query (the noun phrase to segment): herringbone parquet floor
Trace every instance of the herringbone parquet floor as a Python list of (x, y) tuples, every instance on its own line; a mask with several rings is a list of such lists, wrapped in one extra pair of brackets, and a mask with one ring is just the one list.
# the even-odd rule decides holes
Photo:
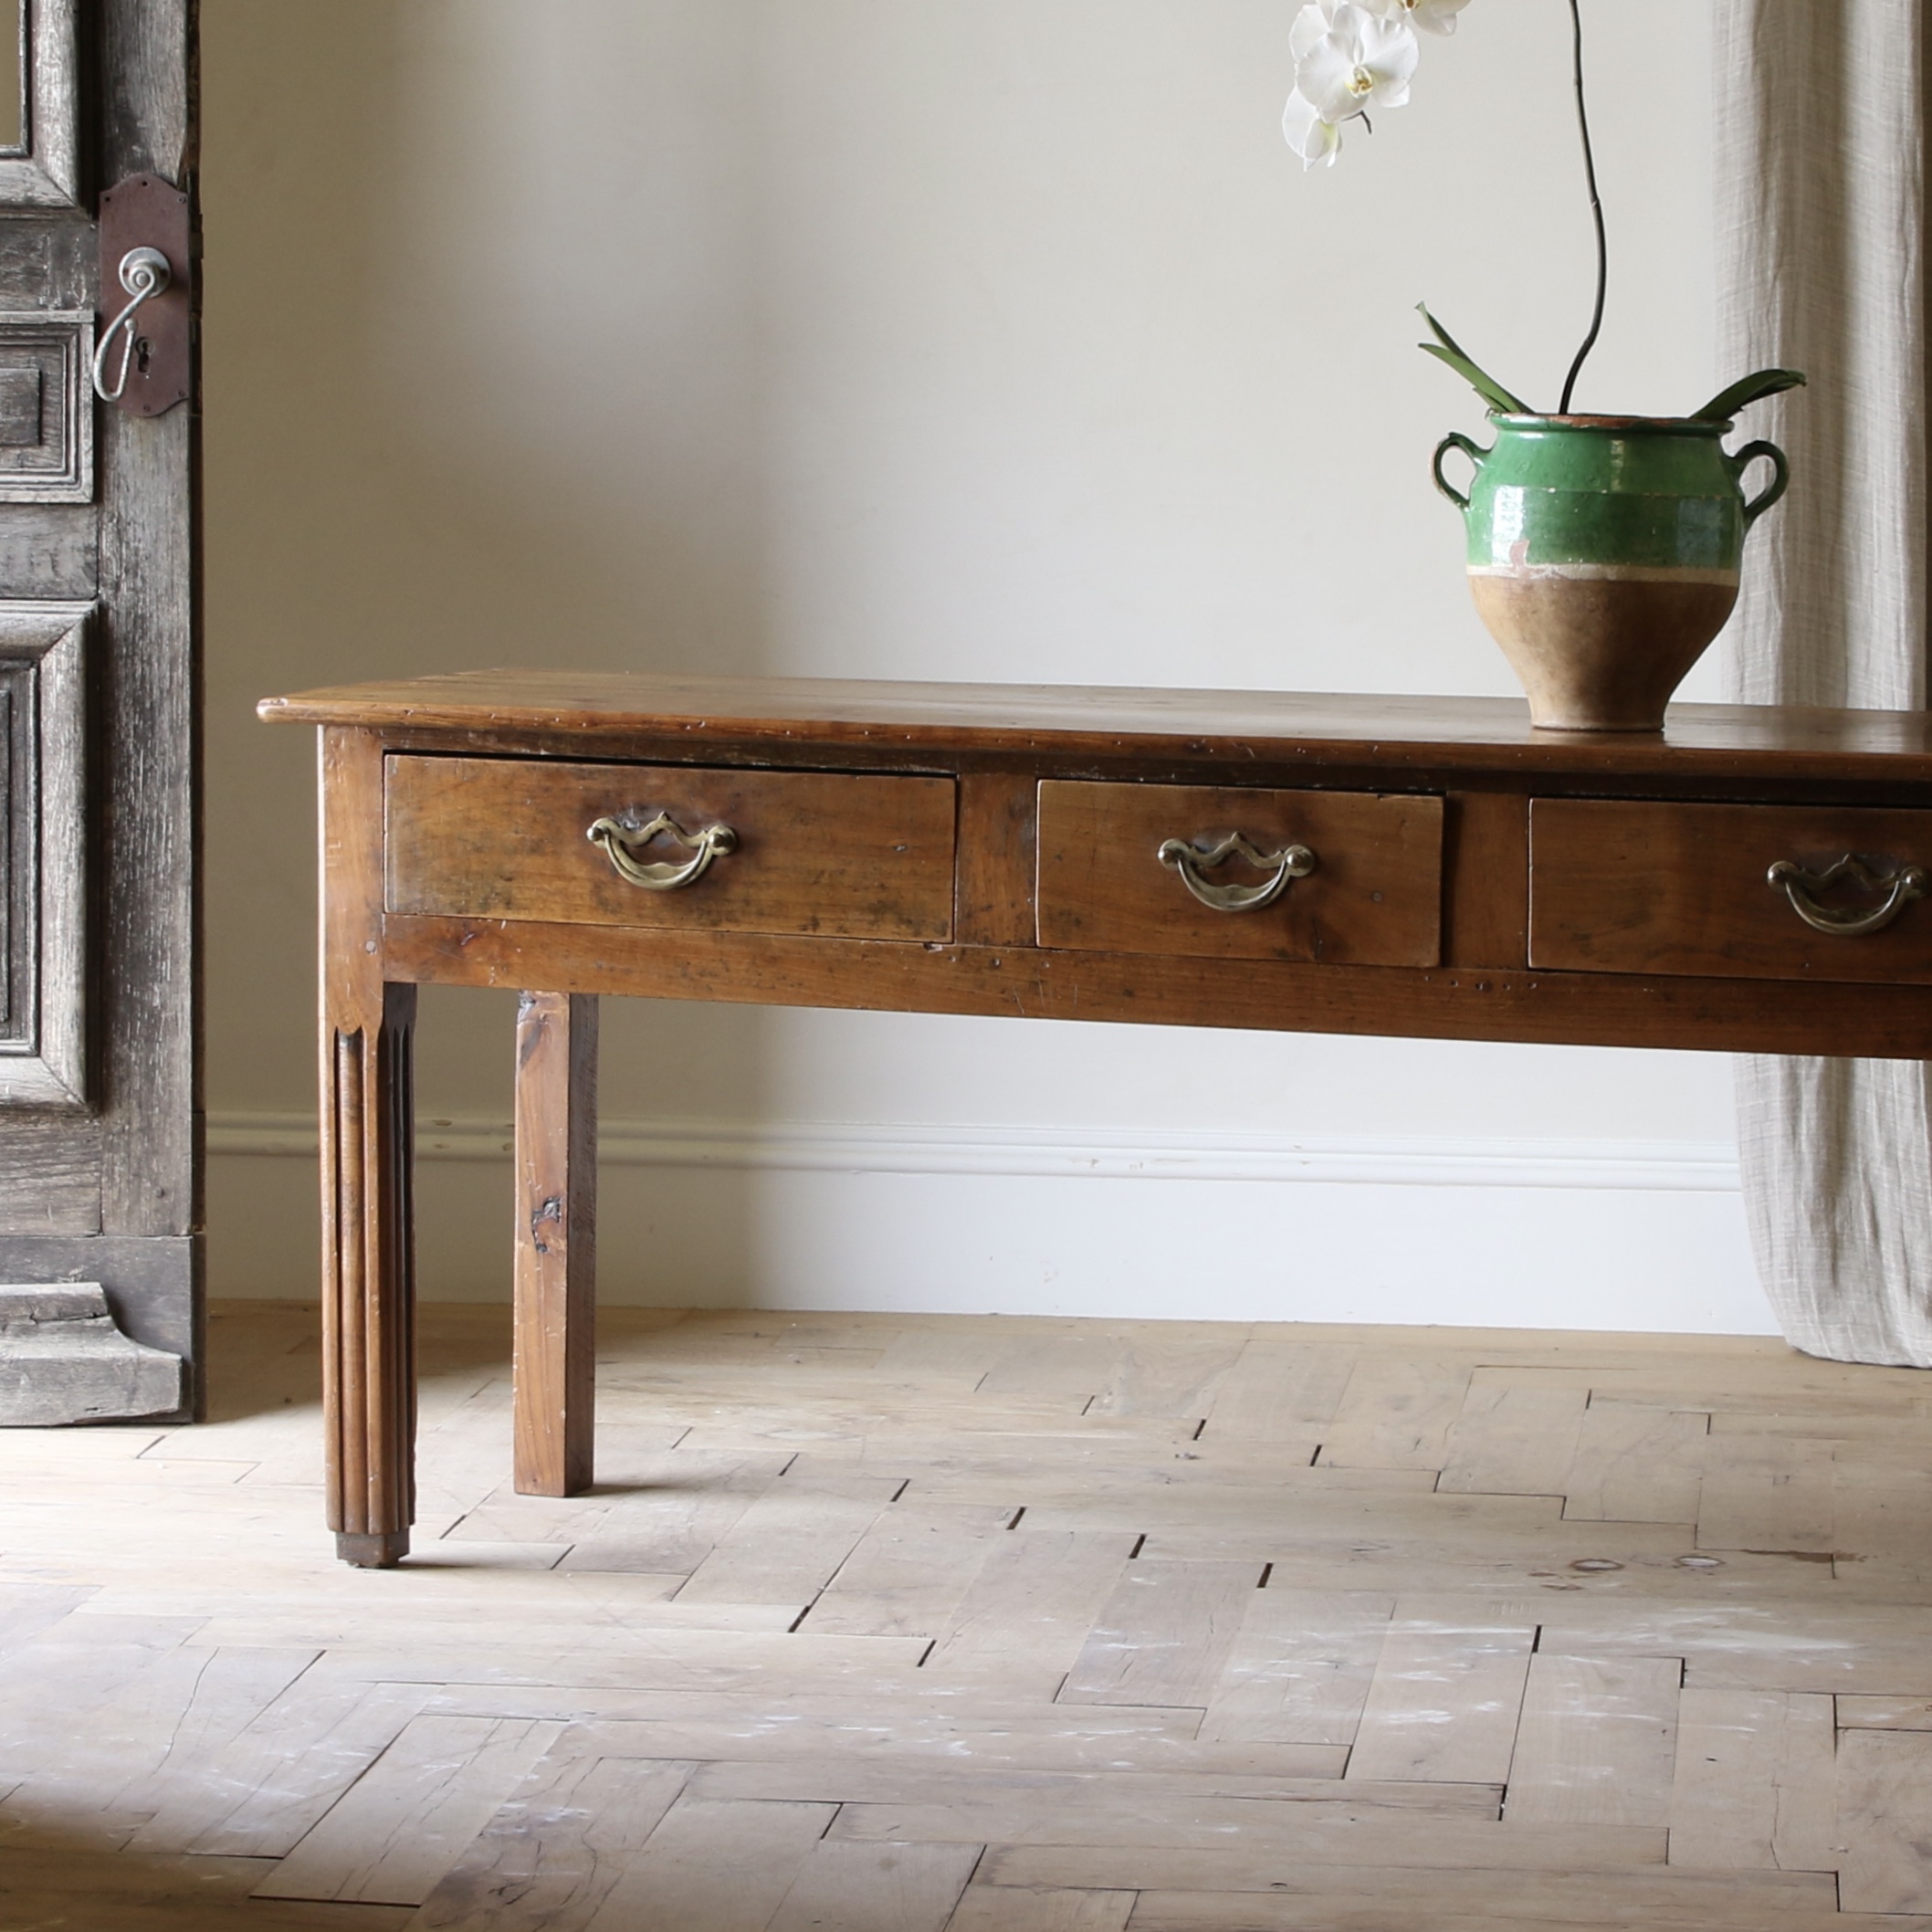
[(429, 1308), (419, 1557), (386, 1575), (340, 1568), (320, 1528), (312, 1313), (231, 1304), (215, 1315), (216, 1421), (200, 1429), (21, 1433), (0, 1438), (0, 1923), (13, 1932), (433, 1927), (487, 1932), (1519, 1932), (1586, 1927), (1932, 1929), (1932, 1381), (1913, 1371), (1833, 1367), (1761, 1341), (973, 1318), (613, 1314), (606, 1322), (597, 1492), (560, 1503), (510, 1494), (503, 1311)]

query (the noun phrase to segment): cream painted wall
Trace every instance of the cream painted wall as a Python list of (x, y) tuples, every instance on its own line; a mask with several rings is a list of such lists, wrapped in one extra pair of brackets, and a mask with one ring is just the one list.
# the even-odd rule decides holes
[[(1427, 483), (1427, 450), (1479, 407), (1413, 346), (1422, 296), (1508, 382), (1552, 396), (1588, 310), (1590, 267), (1559, 0), (1476, 0), (1454, 42), (1430, 42), (1414, 106), (1351, 138), (1337, 171), (1305, 177), (1278, 139), (1290, 0), (205, 0), (209, 625), (209, 961), (212, 1269), (216, 1293), (312, 1293), (310, 747), (250, 717), (265, 690), (491, 663), (1503, 694), (1510, 677), (1465, 604), (1455, 520)], [(633, 1004), (606, 1009), (606, 1292), (616, 1298), (1764, 1329), (1729, 1162), (1728, 1067), (1722, 1058)], [(1592, 85), (1617, 256), (1608, 331), (1580, 401), (1619, 409), (1687, 409), (1714, 390), (1707, 26), (1682, 0), (1594, 0)], [(424, 999), (422, 1101), (454, 1159), (425, 1164), (424, 1269), (432, 1294), (503, 1293), (503, 1170), (490, 1158), (509, 1108), (508, 1000), (434, 991)]]

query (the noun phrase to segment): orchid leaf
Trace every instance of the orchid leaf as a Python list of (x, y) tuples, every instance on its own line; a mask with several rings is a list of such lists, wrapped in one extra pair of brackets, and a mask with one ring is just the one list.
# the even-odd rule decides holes
[(1427, 308), (1425, 303), (1417, 303), (1417, 310), (1423, 317), (1428, 328), (1441, 344), (1454, 354), (1467, 358), (1467, 352)]
[(1523, 402), (1476, 364), (1423, 304), (1417, 308), (1438, 342), (1418, 344), (1424, 352), (1437, 358), (1464, 378), (1495, 410), (1508, 414), (1528, 415), (1535, 413)]
[(1464, 355), (1433, 343), (1420, 343), (1419, 347), (1443, 362), (1463, 377), (1491, 407), (1492, 412), (1513, 415), (1531, 415), (1535, 413)]
[(1701, 421), (1727, 421), (1744, 407), (1770, 396), (1807, 384), (1807, 377), (1801, 373), (1786, 369), (1769, 369), (1750, 374), (1727, 388), (1697, 412), (1692, 419)]

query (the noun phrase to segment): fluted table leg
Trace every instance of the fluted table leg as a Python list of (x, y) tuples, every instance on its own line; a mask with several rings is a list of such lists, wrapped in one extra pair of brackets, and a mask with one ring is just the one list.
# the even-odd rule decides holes
[(413, 1035), (417, 993), (411, 984), (383, 989), (380, 1024), (373, 1030), (335, 1031), (325, 1044), (324, 1152), (324, 1405), (328, 1424), (329, 1518), (342, 1559), (363, 1568), (391, 1566), (407, 1553), (414, 1512), (415, 1392), (413, 1228)]

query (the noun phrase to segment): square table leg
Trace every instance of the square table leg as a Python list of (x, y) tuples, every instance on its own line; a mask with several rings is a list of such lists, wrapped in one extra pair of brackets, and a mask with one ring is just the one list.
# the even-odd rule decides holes
[(594, 996), (525, 992), (519, 1002), (515, 1106), (516, 1222), (514, 1278), (514, 1480), (519, 1494), (563, 1496), (586, 1491), (593, 1480), (595, 1302), (596, 1093), (598, 1004)]

